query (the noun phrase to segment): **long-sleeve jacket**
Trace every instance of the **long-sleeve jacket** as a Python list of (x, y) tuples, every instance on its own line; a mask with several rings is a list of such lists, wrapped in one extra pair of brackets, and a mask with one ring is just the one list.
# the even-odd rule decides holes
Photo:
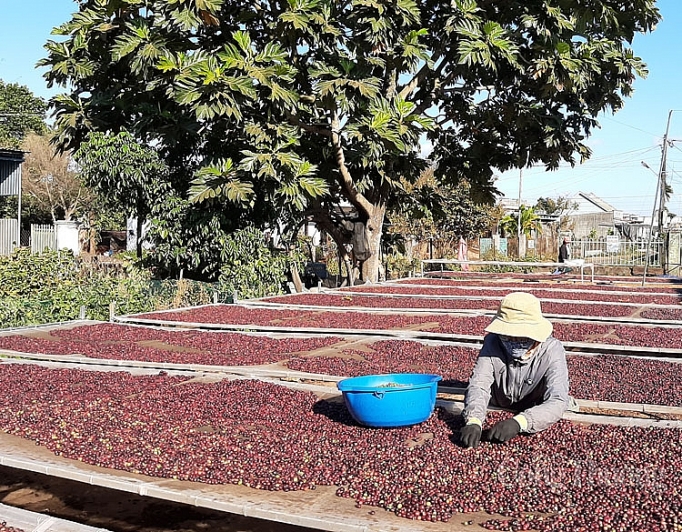
[(466, 391), (463, 415), (466, 422), (473, 418), (481, 421), (485, 419), (488, 404), (517, 411), (527, 419), (526, 432), (532, 433), (542, 431), (560, 419), (569, 405), (569, 381), (564, 346), (552, 336), (537, 346), (534, 353), (528, 360), (516, 360), (508, 355), (497, 334), (489, 333), (485, 338)]
[(566, 262), (570, 260), (570, 249), (567, 244), (566, 245), (565, 243), (560, 246), (559, 251), (558, 258), (558, 262), (562, 263)]

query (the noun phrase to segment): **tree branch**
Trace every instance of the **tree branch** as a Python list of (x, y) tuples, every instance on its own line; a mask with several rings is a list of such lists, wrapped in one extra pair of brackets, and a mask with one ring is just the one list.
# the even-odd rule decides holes
[[(406, 99), (414, 90), (418, 88), (420, 84), (425, 78), (428, 73), (431, 69), (426, 62), (417, 73), (403, 88), (398, 95), (403, 99)], [(438, 67), (434, 71), (435, 74), (439, 76), (446, 61), (442, 61)], [(432, 63), (435, 64), (443, 57), (439, 56)]]
[(324, 127), (304, 123), (296, 115), (287, 111), (287, 118), (290, 124), (300, 127), (305, 131), (323, 136), (328, 138), (332, 138), (332, 131)]
[(345, 162), (345, 155), (343, 147), (341, 143), (340, 122), (338, 111), (335, 106), (332, 112), (332, 145), (339, 170), (339, 174), (340, 184), (345, 192), (348, 200), (363, 214), (368, 218), (373, 210), (373, 205), (361, 194), (356, 189), (350, 172)]

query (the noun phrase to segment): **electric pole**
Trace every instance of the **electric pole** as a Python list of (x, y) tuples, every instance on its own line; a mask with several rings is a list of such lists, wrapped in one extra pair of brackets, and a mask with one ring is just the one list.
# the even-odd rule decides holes
[[(522, 246), (521, 242), (522, 228), (522, 203), (521, 205), (522, 197), (523, 168), (520, 168), (519, 175), (519, 184), (518, 207), (517, 235), (518, 243), (518, 251), (519, 259), (522, 259)], [(523, 255), (525, 256), (525, 252)]]
[[(653, 231), (653, 219), (655, 214), (656, 204), (658, 199), (659, 207), (658, 225), (659, 227), (659, 236), (663, 241), (663, 230), (664, 208), (667, 184), (666, 177), (668, 138), (672, 115), (677, 110), (670, 110), (668, 117), (666, 129), (663, 139), (662, 154), (657, 183), (657, 191), (654, 201), (654, 206), (647, 244), (646, 255), (646, 259), (642, 281), (642, 286), (646, 285), (645, 284), (650, 256), (650, 249)], [(659, 261), (664, 265), (664, 258), (660, 256), (661, 252), (664, 256), (667, 251), (664, 244), (659, 253)]]

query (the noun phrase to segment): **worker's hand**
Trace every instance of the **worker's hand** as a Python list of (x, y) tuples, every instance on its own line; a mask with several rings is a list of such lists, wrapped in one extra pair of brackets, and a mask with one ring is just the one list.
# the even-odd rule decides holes
[(519, 423), (513, 418), (509, 418), (498, 423), (488, 430), (486, 435), (488, 440), (492, 442), (502, 443), (507, 441), (519, 434), (521, 427)]
[(460, 432), (460, 441), (465, 447), (470, 448), (474, 448), (478, 446), (480, 442), (481, 438), (482, 430), (478, 424), (473, 423), (464, 426)]

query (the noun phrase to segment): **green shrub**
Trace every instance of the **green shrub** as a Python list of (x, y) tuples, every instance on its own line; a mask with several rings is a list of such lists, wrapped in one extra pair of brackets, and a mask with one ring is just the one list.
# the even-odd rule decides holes
[(139, 267), (138, 263), (125, 255), (119, 261), (103, 263), (81, 259), (67, 251), (47, 252), (33, 255), (26, 249), (17, 250), (11, 257), (0, 257), (0, 328), (60, 322), (79, 319), (83, 307), (87, 319), (108, 320), (110, 316), (110, 306), (113, 301), (117, 315), (169, 309), (211, 303), (215, 300), (229, 302), (235, 292), (241, 298), (255, 298), (283, 293), (292, 261), (302, 271), (305, 256), (298, 247), (287, 253), (270, 250), (265, 243), (261, 232), (253, 228), (234, 232), (227, 239), (223, 255), (223, 265), (218, 283), (207, 283), (183, 279), (153, 280), (149, 270)]
[(419, 259), (414, 258), (410, 260), (409, 258), (400, 253), (394, 253), (396, 252), (386, 255), (387, 273), (387, 278), (392, 279), (407, 277), (413, 272), (420, 271), (421, 267), (421, 263)]
[(222, 265), (219, 277), (219, 289), (222, 294), (230, 298), (235, 292), (240, 299), (250, 299), (285, 293), (285, 288), (292, 261), (301, 272), (305, 261), (302, 250), (298, 247), (289, 254), (271, 250), (264, 241), (262, 232), (254, 228), (247, 228), (234, 232), (226, 239), (223, 249), (222, 258)]
[(214, 285), (187, 281), (153, 281), (148, 271), (139, 268), (132, 262), (107, 263), (106, 268), (96, 262), (89, 262), (75, 257), (68, 251), (49, 252), (33, 255), (26, 249), (16, 251), (11, 257), (0, 257), (0, 328), (51, 323), (79, 319), (83, 307), (87, 319), (109, 320), (110, 304), (115, 301), (117, 315), (165, 309), (211, 302), (216, 289)]

